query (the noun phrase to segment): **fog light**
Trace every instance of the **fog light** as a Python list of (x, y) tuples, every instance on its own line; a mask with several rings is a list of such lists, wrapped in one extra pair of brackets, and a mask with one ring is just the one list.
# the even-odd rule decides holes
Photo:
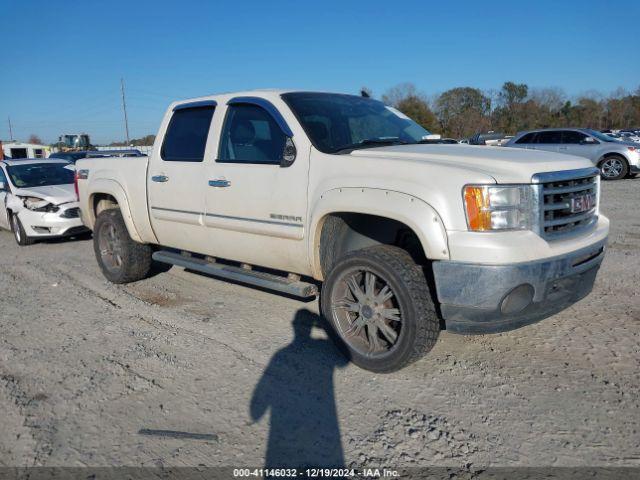
[(535, 290), (531, 284), (522, 284), (511, 290), (504, 298), (501, 303), (500, 309), (503, 314), (512, 314), (517, 313), (523, 310), (532, 302)]

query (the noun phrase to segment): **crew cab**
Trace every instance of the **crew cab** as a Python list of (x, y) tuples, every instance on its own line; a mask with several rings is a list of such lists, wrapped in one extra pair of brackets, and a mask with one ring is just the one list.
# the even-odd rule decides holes
[(610, 222), (599, 212), (600, 174), (587, 159), (554, 153), (494, 147), (425, 144), (430, 133), (400, 112), (373, 99), (341, 94), (266, 90), (209, 96), (172, 103), (165, 114), (150, 157), (78, 160), (76, 174), (83, 223), (94, 231), (94, 253), (105, 277), (115, 283), (138, 281), (150, 275), (153, 261), (177, 265), (218, 277), (300, 297), (320, 296), (320, 310), (332, 326), (339, 346), (357, 366), (377, 372), (394, 371), (421, 357), (433, 347), (442, 328), (465, 334), (493, 333), (516, 328), (555, 314), (590, 293), (604, 253)]

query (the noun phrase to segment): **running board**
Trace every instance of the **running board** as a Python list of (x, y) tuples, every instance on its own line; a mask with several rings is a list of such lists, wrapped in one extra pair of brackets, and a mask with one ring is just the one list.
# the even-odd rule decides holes
[(160, 262), (179, 266), (215, 277), (242, 283), (288, 294), (296, 297), (305, 298), (313, 297), (318, 295), (318, 289), (315, 284), (301, 281), (299, 279), (283, 277), (276, 275), (208, 261), (204, 259), (161, 250), (153, 253), (153, 260)]

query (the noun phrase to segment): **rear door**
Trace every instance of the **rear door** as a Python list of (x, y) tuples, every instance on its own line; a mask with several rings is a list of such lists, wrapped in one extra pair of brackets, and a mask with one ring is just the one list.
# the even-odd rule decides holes
[(549, 131), (545, 131), (539, 132), (536, 136), (535, 150), (540, 150), (554, 152), (558, 152), (561, 145), (561, 131), (551, 130)]
[(161, 245), (197, 252), (206, 240), (203, 223), (203, 219), (205, 203), (204, 198), (207, 170), (204, 162), (207, 139), (215, 109), (215, 102), (211, 101), (182, 104), (174, 108), (169, 119), (164, 121), (164, 132), (159, 132), (163, 139), (161, 147), (154, 148), (147, 173), (148, 199), (152, 227)]

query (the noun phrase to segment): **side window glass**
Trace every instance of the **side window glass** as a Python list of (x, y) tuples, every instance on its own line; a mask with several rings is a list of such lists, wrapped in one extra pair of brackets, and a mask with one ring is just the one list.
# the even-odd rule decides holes
[(515, 143), (520, 144), (525, 144), (534, 143), (534, 139), (536, 134), (535, 132), (533, 133), (529, 133), (525, 135), (516, 141)]
[(283, 154), (287, 138), (271, 115), (260, 106), (249, 104), (229, 105), (224, 125), (221, 140), (218, 162), (266, 164), (280, 164)]
[(203, 162), (206, 145), (207, 137), (214, 110), (214, 106), (205, 106), (203, 107), (198, 107), (179, 109), (174, 112), (166, 132), (161, 151), (161, 156), (164, 161)]
[(546, 131), (544, 132), (539, 132), (536, 139), (536, 143), (541, 144), (561, 144), (561, 131)]
[(586, 139), (586, 135), (580, 132), (574, 131), (563, 131), (562, 136), (562, 144), (579, 144)]

